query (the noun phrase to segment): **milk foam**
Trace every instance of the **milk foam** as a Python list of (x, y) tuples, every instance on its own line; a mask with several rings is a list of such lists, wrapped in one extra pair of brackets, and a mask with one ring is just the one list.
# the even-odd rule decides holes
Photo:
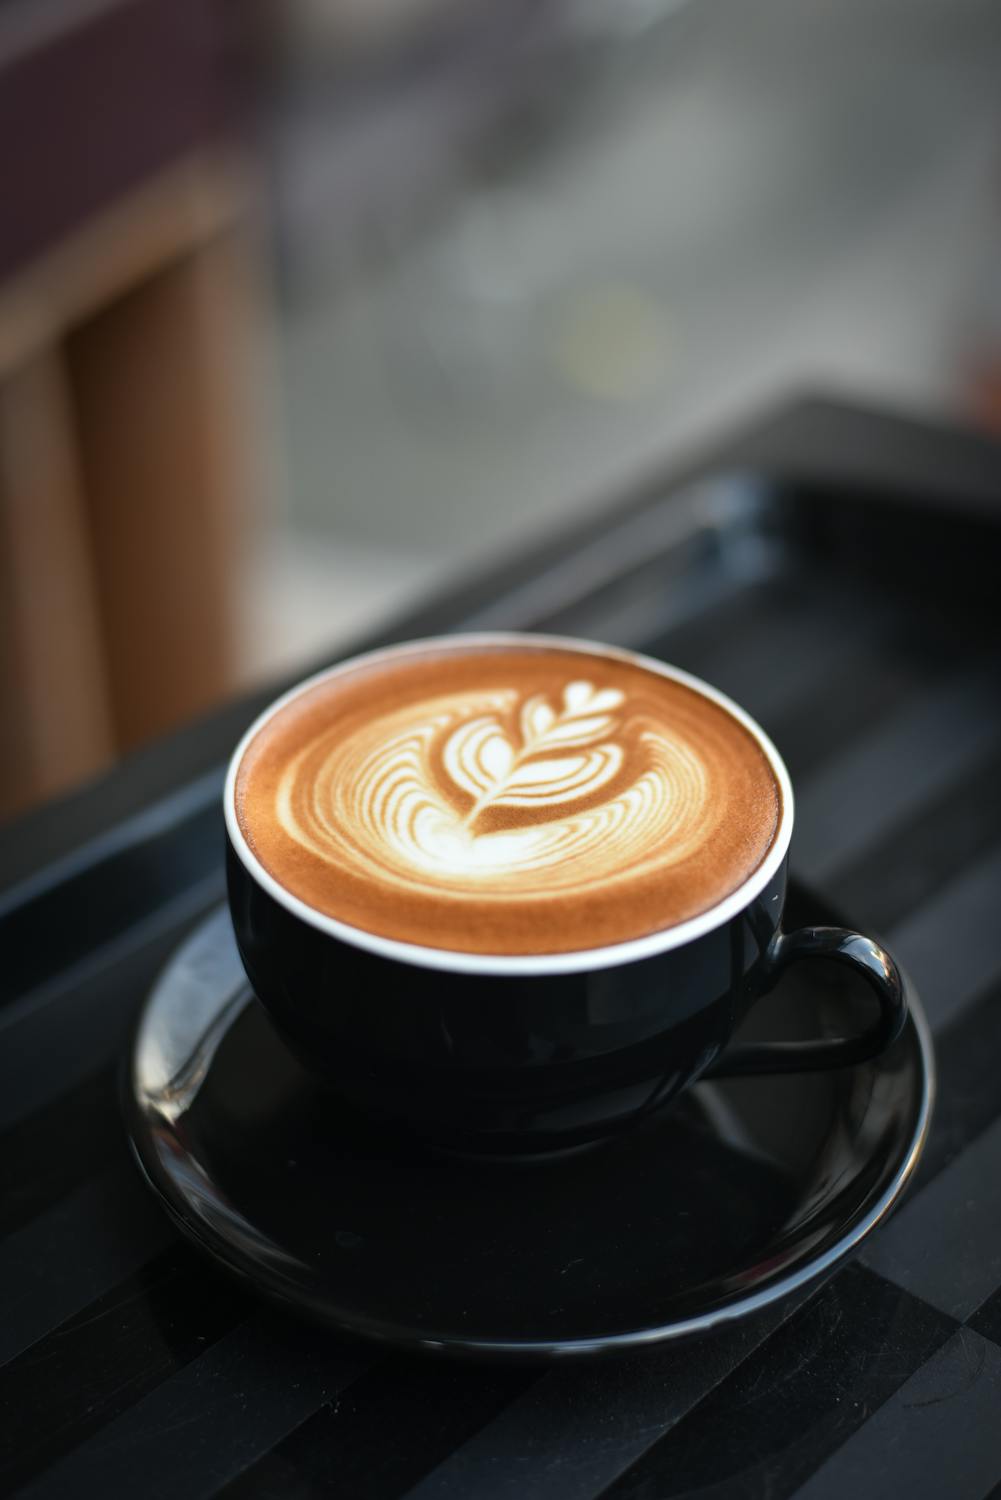
[(475, 891), (498, 895), (581, 891), (685, 860), (704, 841), (720, 814), (710, 797), (710, 777), (700, 748), (667, 725), (631, 712), (628, 694), (581, 677), (524, 698), (514, 689), (449, 694), (376, 717), (342, 740), (335, 729), (320, 732), (290, 761), (278, 784), (275, 815), (289, 837), (334, 868), (354, 865), (405, 890)]
[(235, 813), (252, 857), (293, 897), (352, 928), (426, 947), (490, 954), (572, 953), (660, 931), (709, 910), (742, 885), (768, 855), (778, 828), (783, 801), (769, 758), (749, 728), (696, 686), (627, 657), (522, 637), (502, 645), (460, 638), (363, 659), (308, 684), (262, 722), (243, 749), (234, 785)]

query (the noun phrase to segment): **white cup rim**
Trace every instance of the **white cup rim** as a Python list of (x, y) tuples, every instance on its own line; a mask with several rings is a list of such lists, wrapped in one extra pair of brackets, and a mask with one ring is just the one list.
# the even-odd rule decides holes
[[(438, 971), (497, 976), (543, 976), (603, 969), (646, 959), (686, 945), (722, 926), (743, 910), (769, 885), (784, 861), (791, 839), (794, 811), (792, 784), (782, 758), (766, 732), (732, 699), (694, 675), (637, 652), (579, 638), (537, 633), (492, 631), (434, 636), (379, 648), (348, 658), (303, 680), (270, 704), (249, 726), (230, 757), (223, 794), (226, 829), (232, 848), (252, 879), (280, 905), (309, 926), (351, 946), (391, 960)], [(377, 661), (428, 651), (498, 646), (556, 648), (630, 663), (689, 687), (729, 713), (753, 736), (766, 756), (780, 789), (781, 811), (778, 830), (763, 860), (740, 886), (706, 911), (671, 927), (613, 944), (548, 954), (490, 954), (427, 946), (378, 935), (321, 912), (287, 890), (266, 870), (248, 844), (237, 818), (235, 791), (238, 771), (249, 745), (272, 718), (294, 700), (324, 682)]]

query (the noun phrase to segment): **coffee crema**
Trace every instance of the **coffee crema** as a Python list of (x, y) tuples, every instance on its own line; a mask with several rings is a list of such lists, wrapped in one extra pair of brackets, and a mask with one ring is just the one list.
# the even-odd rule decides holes
[(759, 740), (709, 696), (626, 657), (544, 644), (464, 644), (459, 640), (361, 662), (307, 688), (273, 714), (251, 740), (238, 767), (235, 796), (238, 824), (254, 856), (282, 887), (317, 911), (375, 935), (452, 951), (512, 955), (570, 952), (614, 944), (670, 928), (717, 905), (751, 876), (774, 842), (781, 816), (781, 791)]

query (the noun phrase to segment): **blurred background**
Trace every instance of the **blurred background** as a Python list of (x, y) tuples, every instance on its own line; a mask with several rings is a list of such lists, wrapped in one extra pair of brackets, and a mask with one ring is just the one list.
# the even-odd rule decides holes
[(808, 387), (988, 427), (1001, 427), (1001, 15), (997, 0), (324, 0), (0, 0), (0, 756), (0, 816), (7, 817), (106, 769), (121, 754), (246, 687), (304, 669), (435, 587), (608, 500), (634, 477)]

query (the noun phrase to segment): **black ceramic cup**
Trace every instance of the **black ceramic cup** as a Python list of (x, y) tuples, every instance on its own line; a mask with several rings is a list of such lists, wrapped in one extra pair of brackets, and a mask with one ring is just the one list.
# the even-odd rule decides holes
[[(249, 729), (232, 757), (225, 786), (229, 900), (236, 940), (251, 984), (289, 1046), (345, 1100), (382, 1123), (396, 1124), (447, 1149), (502, 1155), (563, 1150), (633, 1127), (699, 1077), (829, 1069), (858, 1063), (890, 1045), (905, 1025), (906, 1003), (900, 972), (886, 949), (864, 934), (834, 927), (808, 927), (787, 933), (781, 927), (793, 809), (792, 788), (781, 757), (759, 726), (731, 700), (688, 674), (635, 654), (560, 638), (495, 634), (416, 643), (366, 657), (400, 654), (426, 646), (550, 644), (630, 660), (694, 688), (733, 715), (757, 739), (774, 772), (783, 798), (780, 825), (768, 855), (745, 883), (708, 911), (666, 930), (601, 948), (542, 955), (489, 955), (424, 947), (348, 926), (303, 903), (263, 868), (242, 834), (235, 811), (235, 777), (248, 744), (280, 707), (324, 678), (349, 670), (361, 657), (313, 677), (273, 704)], [(857, 1035), (726, 1048), (737, 1025), (791, 964), (820, 957), (847, 964), (867, 983), (877, 1002), (871, 1026)]]

